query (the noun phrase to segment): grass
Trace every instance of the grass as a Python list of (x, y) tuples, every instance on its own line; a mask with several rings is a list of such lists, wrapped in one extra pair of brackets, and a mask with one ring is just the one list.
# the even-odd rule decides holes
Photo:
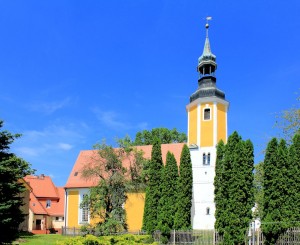
[(13, 243), (13, 244), (28, 245), (53, 245), (51, 244), (55, 245), (56, 243), (56, 241), (60, 241), (65, 240), (71, 237), (66, 236), (63, 236), (59, 234), (43, 234), (39, 235), (27, 234), (22, 234), (18, 240)]

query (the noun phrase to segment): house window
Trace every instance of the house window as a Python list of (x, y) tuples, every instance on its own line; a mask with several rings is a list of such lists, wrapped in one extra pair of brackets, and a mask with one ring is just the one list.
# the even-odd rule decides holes
[(204, 120), (210, 120), (210, 108), (205, 108), (204, 111)]
[(207, 154), (203, 153), (203, 165), (206, 165), (206, 155)]
[(46, 203), (46, 208), (50, 208), (51, 206), (51, 200), (47, 200)]
[(210, 215), (210, 208), (208, 206), (206, 209), (206, 215)]
[(207, 165), (210, 165), (210, 153), (208, 153), (207, 158)]

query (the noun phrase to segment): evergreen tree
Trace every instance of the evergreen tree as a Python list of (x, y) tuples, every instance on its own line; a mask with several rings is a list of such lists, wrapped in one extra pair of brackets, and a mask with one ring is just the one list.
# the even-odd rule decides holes
[(221, 142), (218, 148), (219, 152), (217, 158), (217, 165), (215, 181), (217, 188), (215, 191), (216, 195), (216, 209), (217, 219), (216, 226), (219, 231), (224, 234), (224, 244), (242, 244), (244, 241), (246, 232), (252, 217), (251, 209), (254, 205), (253, 188), (253, 164), (254, 160), (252, 143), (249, 141), (244, 142), (236, 131), (228, 138), (228, 142), (225, 147), (225, 151)]
[(190, 153), (188, 146), (184, 144), (181, 154), (179, 172), (179, 176), (177, 186), (177, 192), (176, 211), (174, 223), (174, 229), (179, 230), (187, 230), (191, 229), (191, 219), (192, 197), (193, 177), (191, 160)]
[(289, 187), (286, 182), (287, 182), (286, 176), (288, 173), (288, 150), (285, 141), (281, 140), (279, 144), (276, 138), (273, 138), (268, 144), (263, 165), (264, 171), (263, 187), (264, 193), (263, 206), (262, 229), (266, 239), (266, 244), (275, 244), (276, 241), (281, 233), (288, 227), (290, 212), (288, 207), (289, 197)]
[(225, 195), (226, 195), (224, 186), (223, 182), (224, 174), (224, 162), (225, 146), (223, 141), (222, 140), (218, 143), (217, 148), (217, 153), (215, 170), (214, 187), (214, 192), (215, 196), (214, 199), (216, 207), (215, 216), (216, 219), (215, 224), (215, 228), (219, 233), (220, 234), (224, 234), (225, 221), (223, 220), (227, 217), (222, 213), (225, 211), (226, 202), (227, 202)]
[(300, 134), (296, 134), (293, 138), (292, 143), (289, 150), (289, 156), (288, 173), (285, 179), (288, 186), (287, 190), (288, 190), (289, 194), (288, 198), (287, 207), (286, 209), (289, 210), (290, 214), (289, 212), (290, 221), (292, 221), (293, 222), (289, 224), (289, 227), (293, 226), (293, 227), (297, 226), (297, 228), (300, 224), (300, 222), (294, 222), (296, 221), (300, 221), (300, 202), (299, 204), (300, 196), (300, 178), (299, 180), (300, 172)]
[(159, 201), (161, 197), (161, 190), (160, 186), (161, 182), (161, 177), (163, 166), (160, 140), (156, 139), (153, 145), (151, 155), (151, 159), (150, 163), (148, 167), (148, 185), (146, 189), (145, 205), (143, 219), (143, 229), (150, 233), (154, 232), (158, 225), (157, 221), (158, 215), (158, 207)]
[[(22, 196), (20, 194), (25, 191), (25, 187), (20, 183), (18, 181), (27, 175), (34, 173), (31, 169), (29, 164), (23, 160), (19, 158), (13, 153), (9, 153), (10, 146), (16, 138), (20, 137), (19, 133), (14, 135), (7, 131), (0, 131), (0, 244), (5, 243), (10, 244), (13, 240), (17, 238), (18, 234), (18, 227), (20, 223), (24, 220), (24, 215), (20, 209), (23, 204)], [(3, 121), (0, 120), (0, 130), (3, 126)]]
[(177, 165), (176, 160), (173, 153), (168, 152), (166, 158), (166, 164), (163, 170), (162, 176), (161, 187), (161, 197), (159, 202), (158, 223), (158, 228), (162, 233), (163, 236), (169, 236), (170, 232), (174, 227), (174, 218), (176, 210), (177, 192), (176, 194), (177, 189), (178, 169)]

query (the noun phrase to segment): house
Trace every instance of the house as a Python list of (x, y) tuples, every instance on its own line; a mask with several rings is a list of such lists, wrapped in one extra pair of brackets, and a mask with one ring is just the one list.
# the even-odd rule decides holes
[(64, 187), (56, 187), (49, 176), (42, 175), (38, 176), (29, 175), (24, 178), (27, 183), (31, 186), (32, 190), (30, 194), (29, 211), (29, 231), (36, 233), (46, 233), (52, 228), (59, 231), (63, 225), (64, 219)]
[[(85, 165), (100, 158), (97, 150), (85, 150), (80, 152), (78, 157), (69, 176), (68, 180), (65, 186), (66, 195), (65, 216), (65, 227), (79, 227), (88, 223), (94, 224), (95, 220), (91, 220), (88, 211), (80, 207), (80, 204), (84, 195), (88, 193), (90, 187), (97, 185), (97, 179), (89, 180), (82, 178), (81, 173), (82, 169)], [(132, 232), (141, 230), (144, 209), (145, 195), (144, 193), (127, 193), (127, 199), (124, 207), (126, 211), (128, 230)], [(168, 150), (174, 154), (178, 165), (180, 162), (180, 156), (184, 143), (178, 143), (176, 144), (162, 144), (161, 146), (163, 162), (166, 163), (166, 157)], [(135, 148), (144, 152), (144, 158), (149, 159), (151, 158), (152, 145), (148, 145), (146, 146), (138, 146)], [(123, 164), (124, 168), (129, 168), (129, 162), (124, 159)]]
[(24, 215), (24, 220), (19, 226), (19, 230), (22, 231), (29, 231), (29, 214), (30, 210), (29, 208), (30, 194), (32, 190), (32, 189), (28, 183), (22, 178), (18, 182), (22, 184), (24, 186), (25, 190), (21, 193), (20, 194), (21, 199), (22, 197), (23, 203), (23, 204), (20, 209)]

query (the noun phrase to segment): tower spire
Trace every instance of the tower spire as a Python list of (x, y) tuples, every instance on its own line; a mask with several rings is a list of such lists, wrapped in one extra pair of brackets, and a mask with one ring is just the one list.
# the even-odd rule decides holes
[(216, 57), (211, 51), (209, 37), (209, 21), (212, 20), (212, 17), (206, 17), (206, 22), (205, 26), (206, 30), (206, 34), (204, 46), (202, 55), (198, 59), (198, 63), (197, 70), (199, 75), (198, 82), (198, 88), (196, 92), (192, 94), (190, 98), (190, 102), (191, 102), (199, 98), (210, 97), (217, 97), (225, 100), (225, 95), (222, 91), (217, 88), (216, 83), (216, 78), (215, 73), (217, 68)]

